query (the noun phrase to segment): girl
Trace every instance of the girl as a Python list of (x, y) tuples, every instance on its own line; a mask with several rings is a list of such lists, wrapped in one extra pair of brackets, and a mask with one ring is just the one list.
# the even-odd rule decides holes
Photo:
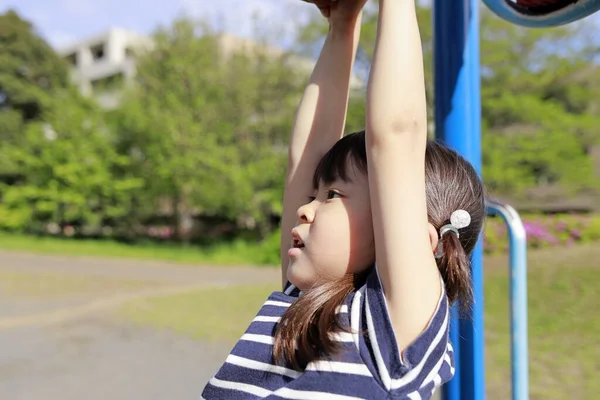
[(366, 131), (342, 137), (345, 121), (351, 71), (360, 32), (361, 11), (366, 0), (312, 0), (329, 20), (330, 28), (323, 49), (299, 106), (291, 137), (282, 226), (282, 266), (284, 291), (272, 293), (216, 375), (208, 383), (202, 395), (207, 399), (429, 399), (434, 390), (453, 376), (453, 351), (448, 339), (449, 303), (458, 300), (467, 305), (470, 297), (468, 256), (478, 239), (484, 216), (484, 190), (475, 170), (462, 158), (442, 145), (427, 141), (427, 124), (422, 55), (414, 0), (381, 0), (376, 44), (367, 93)]

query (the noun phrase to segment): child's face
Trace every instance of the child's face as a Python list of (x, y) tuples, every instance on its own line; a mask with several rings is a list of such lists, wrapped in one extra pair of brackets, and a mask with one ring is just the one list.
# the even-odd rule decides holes
[(363, 271), (375, 261), (375, 251), (368, 181), (366, 175), (357, 172), (350, 175), (351, 182), (337, 181), (329, 185), (321, 184), (314, 200), (298, 209), (298, 225), (294, 228), (293, 237), (302, 241), (304, 247), (291, 249), (289, 253), (290, 261), (287, 272), (288, 280), (303, 291), (321, 283), (340, 279), (345, 275)]

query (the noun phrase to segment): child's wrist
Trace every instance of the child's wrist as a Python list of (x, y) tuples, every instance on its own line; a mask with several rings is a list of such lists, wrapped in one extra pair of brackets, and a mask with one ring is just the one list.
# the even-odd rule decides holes
[(362, 12), (357, 15), (353, 16), (347, 16), (339, 17), (334, 19), (330, 19), (330, 32), (336, 34), (349, 35), (353, 35), (355, 31), (356, 26), (361, 23)]

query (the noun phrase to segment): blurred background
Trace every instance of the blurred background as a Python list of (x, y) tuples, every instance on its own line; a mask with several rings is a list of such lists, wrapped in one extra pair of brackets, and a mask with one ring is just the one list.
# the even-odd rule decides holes
[[(0, 0), (0, 399), (196, 399), (269, 293), (279, 288), (279, 220), (289, 132), (297, 104), (327, 29), (321, 16), (301, 0), (208, 0), (169, 2), (131, 0), (83, 1)], [(484, 180), (490, 197), (511, 203), (523, 214), (529, 244), (529, 310), (531, 399), (595, 399), (600, 391), (599, 305), (600, 261), (600, 17), (594, 16), (566, 27), (531, 30), (507, 24), (482, 8), (481, 39)], [(500, 220), (489, 219), (485, 231), (485, 304), (487, 393), (491, 400), (510, 397), (510, 368), (506, 229)], [(365, 11), (363, 35), (354, 74), (347, 132), (363, 129), (365, 85), (374, 43), (376, 8), (375, 2)], [(433, 106), (431, 9), (425, 1), (419, 7), (428, 79), (429, 105)]]

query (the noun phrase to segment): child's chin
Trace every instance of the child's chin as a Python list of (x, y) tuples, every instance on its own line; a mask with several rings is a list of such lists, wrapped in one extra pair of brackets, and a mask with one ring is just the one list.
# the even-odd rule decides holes
[(308, 270), (308, 268), (302, 268), (298, 262), (291, 262), (287, 270), (287, 280), (296, 287), (303, 290), (312, 286), (313, 279), (312, 275)]

